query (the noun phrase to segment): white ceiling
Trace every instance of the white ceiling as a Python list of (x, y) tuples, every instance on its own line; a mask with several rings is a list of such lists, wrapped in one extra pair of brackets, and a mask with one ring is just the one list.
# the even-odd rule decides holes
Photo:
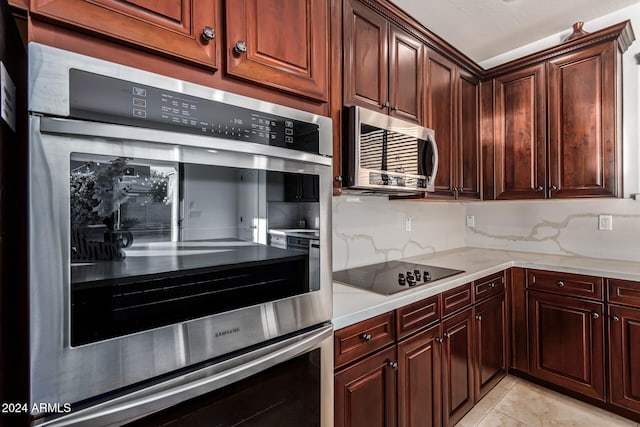
[(580, 21), (586, 22), (640, 1), (640, 0), (390, 0), (436, 34), (477, 62), (480, 62), (562, 31), (571, 29), (574, 22)]

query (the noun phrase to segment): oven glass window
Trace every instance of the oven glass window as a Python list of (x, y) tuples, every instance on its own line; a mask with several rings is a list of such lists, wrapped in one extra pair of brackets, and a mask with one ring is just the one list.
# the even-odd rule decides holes
[(131, 427), (162, 426), (174, 426), (265, 427), (302, 426), (309, 427), (320, 426), (321, 384), (320, 348), (288, 361), (260, 373), (201, 397), (189, 401), (127, 425)]
[(71, 281), (71, 345), (76, 346), (222, 312), (319, 290), (319, 179), (316, 175), (117, 157), (73, 153), (70, 159), (70, 259)]

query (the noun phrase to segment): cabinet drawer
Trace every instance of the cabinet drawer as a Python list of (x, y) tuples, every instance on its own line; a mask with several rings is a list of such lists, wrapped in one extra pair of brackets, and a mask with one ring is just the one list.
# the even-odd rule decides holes
[(474, 301), (477, 302), (485, 298), (504, 292), (505, 288), (504, 277), (504, 272), (501, 272), (485, 277), (474, 282)]
[(527, 270), (527, 288), (534, 289), (565, 295), (595, 299), (599, 300), (603, 300), (603, 279), (599, 277), (566, 273), (552, 272), (536, 270)]
[(472, 301), (471, 283), (466, 284), (444, 292), (440, 294), (441, 301), (442, 318), (467, 307), (471, 305)]
[(421, 301), (397, 309), (396, 316), (397, 337), (400, 338), (408, 335), (440, 320), (440, 303), (438, 294)]
[(344, 328), (335, 332), (334, 339), (334, 345), (335, 367), (337, 368), (353, 361), (359, 358), (394, 342), (395, 341), (394, 330), (394, 312), (392, 311)]
[(615, 279), (607, 279), (608, 291), (608, 302), (640, 308), (640, 282), (634, 281)]

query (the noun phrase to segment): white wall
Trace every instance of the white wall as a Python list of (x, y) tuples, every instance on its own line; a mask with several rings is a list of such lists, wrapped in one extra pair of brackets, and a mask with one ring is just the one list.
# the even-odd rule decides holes
[[(623, 151), (623, 186), (625, 197), (632, 193), (640, 193), (640, 66), (636, 61), (635, 57), (640, 51), (640, 43), (637, 39), (625, 53), (623, 57), (623, 133), (622, 137)], [(550, 36), (538, 41), (479, 63), (483, 68), (490, 68), (520, 57), (557, 45), (572, 32), (571, 28), (566, 31)], [(633, 5), (596, 19), (584, 23), (584, 31), (593, 32), (629, 19), (636, 34), (636, 38), (640, 38), (640, 3)], [(576, 11), (576, 21), (579, 20), (579, 11)]]
[[(408, 201), (391, 201), (385, 197), (345, 195), (333, 198), (333, 270), (337, 271), (353, 267), (381, 262), (465, 246), (465, 230), (464, 226), (465, 208), (463, 203)], [(412, 232), (405, 232), (405, 217), (412, 217)]]

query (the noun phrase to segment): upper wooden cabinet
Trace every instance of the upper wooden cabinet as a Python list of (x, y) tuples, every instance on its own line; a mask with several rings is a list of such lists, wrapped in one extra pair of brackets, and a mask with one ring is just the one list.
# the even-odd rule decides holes
[(424, 45), (418, 40), (357, 0), (344, 1), (343, 25), (344, 85), (344, 105), (359, 105), (413, 122), (423, 123), (423, 79)]
[(483, 121), (493, 120), (493, 136), (493, 147), (490, 138), (483, 138), (483, 145), (488, 146), (494, 155), (485, 159), (485, 171), (493, 172), (493, 176), (485, 176), (484, 180), (494, 180), (493, 185), (485, 185), (491, 194), (484, 194), (485, 199), (517, 199), (621, 196), (621, 144), (618, 140), (621, 134), (621, 112), (620, 107), (621, 69), (618, 56), (625, 51), (633, 40), (631, 24), (627, 21), (490, 70), (488, 75), (493, 76), (493, 94), (495, 111), (483, 111)]
[(30, 7), (31, 14), (37, 17), (58, 22), (85, 31), (95, 33), (145, 49), (151, 50), (177, 59), (211, 69), (217, 68), (218, 64), (217, 46), (219, 33), (216, 23), (216, 0), (170, 0), (166, 1), (144, 0), (119, 1), (115, 0), (31, 0)]
[(328, 89), (329, 75), (328, 69), (329, 45), (329, 5), (327, 0), (281, 0), (277, 1), (239, 0), (226, 0), (226, 71), (228, 75), (279, 90), (288, 92), (325, 103), (328, 99)]

